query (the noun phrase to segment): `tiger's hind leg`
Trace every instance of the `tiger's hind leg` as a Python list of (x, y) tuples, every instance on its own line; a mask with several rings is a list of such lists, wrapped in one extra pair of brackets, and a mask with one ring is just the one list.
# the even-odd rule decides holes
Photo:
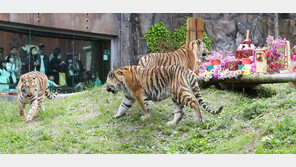
[(133, 104), (135, 101), (136, 100), (126, 95), (124, 96), (126, 97), (124, 97), (120, 106), (116, 115), (113, 116), (116, 118), (118, 118), (125, 115), (128, 110)]
[(178, 98), (181, 100), (179, 100), (182, 104), (192, 108), (195, 112), (195, 114), (199, 124), (202, 124), (202, 118), (199, 105), (197, 101), (193, 98), (190, 92), (191, 91), (185, 90), (184, 89), (182, 93), (179, 94), (182, 95)]
[(30, 102), (30, 109), (28, 114), (26, 118), (26, 122), (31, 122), (36, 114), (37, 114), (38, 110), (38, 101), (36, 96), (35, 99)]
[(20, 101), (19, 98), (17, 99), (18, 107), (20, 115), (21, 118), (24, 119), (26, 118), (25, 109), (25, 104)]
[(202, 124), (203, 123), (201, 114), (199, 105), (195, 99), (191, 96), (185, 99), (186, 102), (186, 105), (192, 108), (193, 110), (194, 108), (195, 114), (199, 124)]
[(174, 119), (171, 121), (167, 122), (167, 125), (171, 125), (178, 124), (181, 119), (183, 118), (184, 114), (183, 110), (184, 106), (185, 105), (179, 104), (175, 102), (174, 104), (175, 104)]

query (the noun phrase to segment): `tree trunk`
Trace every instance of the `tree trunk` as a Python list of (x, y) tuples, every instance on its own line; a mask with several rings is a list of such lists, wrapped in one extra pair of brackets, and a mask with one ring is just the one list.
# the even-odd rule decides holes
[(279, 33), (278, 26), (278, 20), (279, 22), (278, 17), (278, 13), (275, 13), (274, 22), (274, 24), (275, 28), (274, 26), (275, 39), (278, 39), (279, 38), (279, 34), (278, 31)]

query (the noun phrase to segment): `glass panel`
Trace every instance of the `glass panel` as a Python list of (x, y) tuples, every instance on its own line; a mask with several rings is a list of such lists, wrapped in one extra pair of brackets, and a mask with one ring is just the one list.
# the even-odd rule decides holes
[(74, 78), (74, 85), (77, 85), (81, 87), (81, 89), (84, 88), (98, 86), (102, 85), (106, 80), (107, 75), (109, 71), (111, 68), (111, 40), (97, 39), (99, 40), (75, 40), (75, 46), (74, 48), (75, 52), (74, 63), (77, 64), (81, 64), (82, 68), (79, 68), (79, 70), (76, 74)]
[(73, 61), (73, 49), (74, 43), (73, 38), (63, 38), (47, 36), (41, 36), (36, 32), (32, 32), (31, 39), (31, 45), (38, 49), (38, 54), (31, 54), (31, 66), (26, 69), (29, 71), (39, 71), (45, 73), (48, 77), (48, 85), (50, 90), (61, 88), (61, 93), (69, 93), (74, 92), (74, 86), (72, 77), (73, 73), (71, 69), (71, 64)]
[[(9, 30), (2, 27), (0, 27), (0, 62), (1, 60), (0, 67), (0, 90), (1, 94), (15, 94), (16, 92), (16, 87), (19, 79), (21, 75), (25, 73), (23, 67), (27, 53), (25, 47), (30, 43), (29, 32), (30, 31), (26, 31), (17, 29), (9, 29)], [(2, 93), (5, 92), (7, 93)]]

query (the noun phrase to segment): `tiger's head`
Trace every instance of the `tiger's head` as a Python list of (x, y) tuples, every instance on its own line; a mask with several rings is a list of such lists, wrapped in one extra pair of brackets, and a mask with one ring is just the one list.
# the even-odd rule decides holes
[(187, 45), (189, 48), (194, 54), (196, 61), (199, 57), (200, 58), (207, 56), (209, 53), (209, 52), (206, 47), (204, 43), (199, 39), (198, 40), (194, 40), (188, 43), (187, 44)]
[(23, 95), (28, 98), (35, 96), (37, 94), (38, 86), (37, 80), (36, 77), (24, 76), (26, 77), (21, 77), (21, 83), (22, 83), (20, 88)]
[(124, 84), (123, 80), (124, 82), (124, 72), (119, 69), (115, 71), (110, 71), (107, 76), (107, 82), (106, 80), (107, 86), (107, 91), (109, 92), (113, 92), (111, 93), (115, 94), (119, 91), (124, 89), (125, 88)]

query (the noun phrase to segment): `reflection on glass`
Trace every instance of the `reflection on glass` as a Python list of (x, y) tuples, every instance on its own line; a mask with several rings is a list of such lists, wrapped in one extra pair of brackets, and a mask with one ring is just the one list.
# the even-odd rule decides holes
[(61, 93), (67, 93), (84, 90), (85, 89), (100, 86), (105, 82), (107, 74), (110, 69), (111, 55), (111, 40), (93, 38), (89, 39), (84, 37), (83, 39), (76, 36), (61, 36), (48, 33), (41, 34), (37, 32), (28, 31), (28, 33), (18, 30), (17, 32), (0, 30), (0, 92), (16, 92), (16, 85), (21, 75), (31, 71), (40, 71), (48, 76), (48, 86), (51, 91), (53, 91), (58, 88), (61, 88)]

